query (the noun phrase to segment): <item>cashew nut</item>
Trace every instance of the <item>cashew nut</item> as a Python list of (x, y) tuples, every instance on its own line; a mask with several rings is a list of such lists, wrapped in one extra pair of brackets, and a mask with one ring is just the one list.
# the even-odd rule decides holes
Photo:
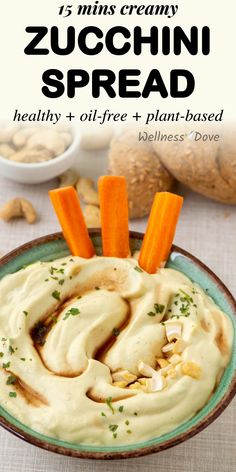
[(22, 147), (26, 145), (28, 139), (40, 129), (38, 128), (36, 128), (32, 126), (31, 127), (27, 127), (23, 128), (18, 131), (13, 135), (12, 140), (13, 144), (17, 147)]
[(70, 186), (75, 186), (78, 180), (79, 176), (76, 170), (72, 168), (68, 170), (59, 176), (59, 180), (60, 182), (59, 186), (60, 188)]
[(11, 160), (16, 162), (29, 163), (38, 163), (42, 162), (47, 161), (53, 158), (53, 155), (51, 151), (42, 147), (41, 149), (34, 149), (24, 148), (19, 151), (15, 152), (8, 158)]
[(64, 141), (67, 149), (71, 144), (72, 140), (72, 136), (71, 133), (67, 132), (62, 132), (61, 131), (60, 136)]
[(95, 189), (94, 187), (94, 183), (92, 179), (86, 178), (80, 178), (77, 183), (76, 188), (79, 195), (84, 202), (91, 205), (95, 205), (99, 206), (99, 197), (98, 193)]
[(10, 143), (12, 139), (13, 136), (17, 130), (18, 129), (16, 125), (1, 125), (0, 130), (0, 143)]
[(16, 217), (23, 217), (26, 219), (27, 223), (31, 224), (35, 222), (37, 218), (37, 214), (34, 208), (31, 203), (27, 200), (23, 198), (14, 198), (3, 205), (0, 209), (0, 218), (7, 222)]
[(11, 155), (15, 153), (15, 150), (8, 144), (0, 144), (0, 155), (1, 155), (6, 158), (10, 158)]
[(65, 141), (57, 131), (51, 130), (45, 130), (47, 129), (36, 132), (29, 139), (27, 143), (27, 147), (30, 148), (39, 148), (43, 146), (45, 148), (49, 151), (55, 156), (57, 156), (63, 153), (67, 147)]
[(84, 216), (86, 224), (88, 228), (97, 228), (101, 227), (100, 218), (100, 210), (97, 206), (91, 205), (89, 205), (85, 207), (84, 212)]
[(113, 136), (113, 132), (112, 128), (106, 127), (103, 129), (97, 129), (90, 132), (84, 132), (84, 134), (82, 134), (81, 141), (81, 148), (85, 150), (91, 151), (103, 149), (108, 147)]

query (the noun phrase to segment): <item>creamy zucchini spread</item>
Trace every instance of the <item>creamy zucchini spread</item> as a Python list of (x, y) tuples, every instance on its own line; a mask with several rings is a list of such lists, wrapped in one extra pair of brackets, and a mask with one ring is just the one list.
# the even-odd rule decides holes
[(70, 442), (94, 445), (118, 445), (138, 442), (156, 437), (173, 429), (196, 414), (207, 402), (214, 391), (231, 356), (233, 332), (230, 319), (220, 310), (206, 293), (181, 273), (164, 267), (154, 275), (149, 275), (140, 269), (135, 258), (125, 259), (97, 257), (88, 260), (77, 257), (67, 257), (50, 263), (38, 262), (2, 279), (0, 285), (0, 405), (23, 423), (43, 434)]

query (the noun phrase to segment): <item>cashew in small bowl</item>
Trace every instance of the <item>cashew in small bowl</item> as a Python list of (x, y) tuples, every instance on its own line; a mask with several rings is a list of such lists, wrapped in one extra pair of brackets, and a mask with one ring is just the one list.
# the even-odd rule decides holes
[(76, 188), (79, 195), (84, 202), (91, 205), (99, 206), (99, 197), (98, 193), (95, 189), (93, 180), (88, 178), (80, 178), (77, 183)]
[(10, 158), (15, 152), (15, 150), (10, 144), (4, 143), (6, 144), (0, 144), (0, 155), (1, 155), (6, 158)]
[(40, 131), (40, 128), (39, 127), (29, 126), (30, 127), (25, 127), (20, 129), (13, 135), (12, 140), (13, 144), (18, 148), (25, 146), (26, 146), (28, 139), (34, 134), (39, 131)]
[(32, 204), (27, 200), (23, 198), (14, 198), (3, 205), (0, 209), (0, 218), (7, 222), (16, 217), (21, 217), (26, 219), (27, 223), (31, 224), (35, 222), (37, 218), (37, 214)]
[(32, 148), (44, 147), (45, 148), (49, 151), (53, 153), (54, 156), (59, 156), (57, 155), (63, 154), (66, 149), (67, 146), (65, 141), (61, 135), (56, 131), (52, 130), (42, 129), (31, 136), (27, 142), (27, 147)]
[(71, 133), (67, 132), (62, 132), (60, 133), (59, 133), (61, 138), (64, 140), (66, 147), (69, 147), (71, 145), (72, 141), (72, 137)]
[(10, 143), (14, 134), (16, 133), (17, 129), (18, 129), (16, 125), (1, 125), (0, 130), (0, 143)]
[(10, 156), (9, 159), (10, 160), (17, 162), (26, 163), (35, 163), (44, 162), (49, 160), (53, 158), (53, 154), (49, 150), (44, 148), (38, 149), (33, 149), (23, 148)]
[(86, 224), (88, 228), (97, 228), (101, 227), (100, 216), (100, 210), (97, 206), (93, 205), (87, 205), (84, 210), (84, 216)]

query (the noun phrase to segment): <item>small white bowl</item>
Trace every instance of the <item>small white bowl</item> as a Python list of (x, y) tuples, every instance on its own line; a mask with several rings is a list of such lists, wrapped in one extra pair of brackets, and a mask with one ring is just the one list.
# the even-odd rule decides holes
[(73, 129), (72, 136), (73, 134), (73, 140), (71, 144), (64, 153), (48, 161), (37, 163), (21, 163), (13, 161), (3, 157), (0, 154), (0, 175), (9, 178), (9, 179), (19, 183), (28, 184), (40, 183), (48, 181), (58, 176), (70, 168), (73, 164), (77, 155), (80, 142), (80, 135), (78, 131), (76, 133)]

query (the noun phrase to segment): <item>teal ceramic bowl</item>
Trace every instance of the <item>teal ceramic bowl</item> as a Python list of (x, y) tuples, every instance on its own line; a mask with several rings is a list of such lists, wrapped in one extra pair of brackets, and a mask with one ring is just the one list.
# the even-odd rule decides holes
[[(217, 389), (204, 408), (199, 411), (197, 415), (174, 430), (157, 438), (153, 430), (153, 439), (137, 444), (114, 447), (98, 447), (72, 444), (42, 435), (22, 424), (0, 406), (0, 425), (19, 437), (34, 445), (53, 452), (80, 458), (103, 459), (118, 459), (135, 457), (158, 452), (178, 444), (190, 438), (205, 428), (220, 415), (230, 402), (236, 393), (236, 302), (228, 290), (214, 273), (193, 256), (180, 248), (173, 246), (168, 262), (168, 266), (186, 274), (190, 279), (198, 284), (213, 298), (216, 303), (231, 318), (234, 328), (234, 344), (231, 361), (226, 370)], [(2, 258), (0, 262), (0, 279), (7, 274), (16, 272), (23, 266), (39, 260), (49, 261), (69, 255), (69, 250), (60, 232), (52, 235), (46, 236), (25, 244)], [(143, 237), (141, 233), (130, 232), (130, 242), (132, 251), (140, 249)], [(101, 238), (99, 230), (91, 230), (90, 233), (98, 255), (101, 254)]]

